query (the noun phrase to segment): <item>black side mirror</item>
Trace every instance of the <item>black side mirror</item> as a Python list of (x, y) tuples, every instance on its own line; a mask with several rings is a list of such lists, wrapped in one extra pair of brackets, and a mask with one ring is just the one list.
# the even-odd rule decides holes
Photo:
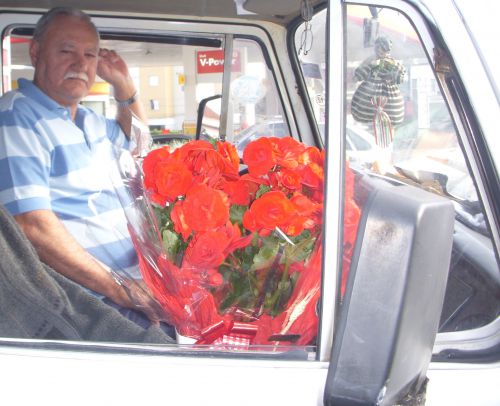
[(198, 140), (200, 139), (204, 115), (205, 115), (205, 111), (207, 103), (213, 100), (222, 98), (222, 95), (218, 94), (220, 95), (216, 95), (205, 98), (200, 101), (198, 108), (197, 116), (196, 133), (195, 139)]
[(454, 210), (451, 201), (412, 186), (391, 186), (379, 180), (380, 184), (366, 183), (364, 206), (342, 308), (336, 330), (324, 397), (325, 405), (393, 405), (409, 393), (417, 393), (426, 381), (426, 375), (438, 326), (443, 303), (452, 249), (454, 221)]

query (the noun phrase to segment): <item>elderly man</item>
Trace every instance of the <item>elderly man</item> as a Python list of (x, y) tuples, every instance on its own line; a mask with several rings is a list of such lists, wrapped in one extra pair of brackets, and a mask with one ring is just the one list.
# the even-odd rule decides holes
[[(50, 10), (38, 21), (29, 50), (32, 63), (35, 69), (34, 81), (19, 79), (19, 89), (5, 94), (0, 100), (0, 201), (14, 216), (44, 262), (63, 275), (125, 308), (132, 308), (139, 302), (141, 310), (154, 322), (158, 319), (155, 302), (142, 294), (138, 300), (130, 300), (130, 290), (117, 283), (110, 269), (125, 277), (139, 278), (136, 255), (127, 231), (127, 223), (112, 178), (117, 176), (116, 151), (133, 148), (132, 131), (132, 114), (144, 120), (142, 109), (126, 64), (115, 52), (99, 48), (99, 34), (87, 14), (75, 9), (62, 7)], [(78, 104), (88, 94), (97, 74), (112, 85), (117, 103), (116, 120), (107, 119)]]

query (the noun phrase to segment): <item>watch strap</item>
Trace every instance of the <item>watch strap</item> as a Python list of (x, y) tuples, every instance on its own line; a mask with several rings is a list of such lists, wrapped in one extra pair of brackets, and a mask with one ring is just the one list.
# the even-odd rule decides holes
[(138, 97), (137, 92), (136, 92), (128, 99), (124, 100), (120, 100), (115, 98), (115, 100), (118, 106), (123, 107), (127, 107), (137, 101)]

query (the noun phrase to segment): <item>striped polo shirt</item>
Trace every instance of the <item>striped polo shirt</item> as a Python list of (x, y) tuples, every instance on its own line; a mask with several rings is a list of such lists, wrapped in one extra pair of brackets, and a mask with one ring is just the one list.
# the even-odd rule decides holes
[(124, 276), (140, 277), (137, 265), (138, 261), (127, 228), (127, 223), (122, 206), (116, 192), (118, 188), (123, 188), (119, 175), (117, 160), (119, 153), (128, 147), (128, 141), (115, 120), (109, 120), (82, 106), (78, 106), (74, 123), (70, 116), (70, 110), (56, 103), (30, 81), (20, 78), (18, 90), (9, 92), (0, 98), (0, 202), (14, 215), (41, 209), (49, 209), (55, 213), (67, 229), (84, 248), (95, 257)]

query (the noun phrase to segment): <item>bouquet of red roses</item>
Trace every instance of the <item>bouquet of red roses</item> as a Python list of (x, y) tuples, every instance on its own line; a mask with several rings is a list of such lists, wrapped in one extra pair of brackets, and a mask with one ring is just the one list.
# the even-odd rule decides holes
[(290, 343), (301, 345), (310, 344), (317, 332), (317, 304), (320, 294), (324, 168), (324, 153), (315, 147), (309, 147), (289, 137), (281, 138), (265, 137), (249, 143), (243, 153), (244, 174), (240, 172), (240, 159), (234, 146), (227, 142), (191, 141), (174, 150), (164, 147), (151, 151), (144, 159), (142, 166), (144, 177), (141, 181), (130, 182), (136, 202), (142, 205), (141, 213), (155, 213), (144, 221), (130, 221), (130, 231), (139, 256), (141, 273), (148, 286), (172, 323), (182, 335), (193, 337), (200, 343), (236, 345)]

